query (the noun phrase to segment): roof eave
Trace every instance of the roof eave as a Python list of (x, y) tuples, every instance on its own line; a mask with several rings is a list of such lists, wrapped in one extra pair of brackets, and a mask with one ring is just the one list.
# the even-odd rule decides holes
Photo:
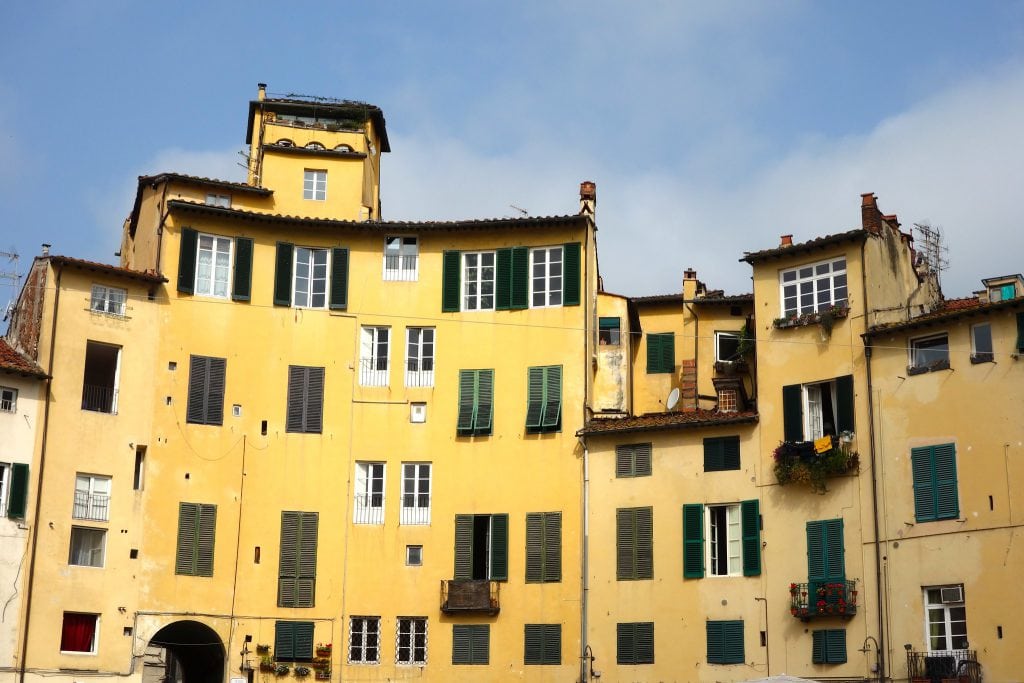
[[(758, 422), (758, 414), (738, 416), (734, 418), (670, 424), (636, 425), (614, 429), (607, 429), (591, 430), (586, 427), (576, 432), (576, 436), (593, 436), (655, 431), (671, 431), (685, 429), (696, 429), (726, 425), (752, 423)], [(603, 422), (615, 422), (615, 419), (597, 420)]]

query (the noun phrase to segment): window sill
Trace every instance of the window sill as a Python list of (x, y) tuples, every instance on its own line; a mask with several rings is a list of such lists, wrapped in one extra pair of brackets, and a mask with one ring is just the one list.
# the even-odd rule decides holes
[(833, 308), (825, 311), (813, 313), (807, 313), (798, 315), (794, 314), (775, 319), (772, 325), (777, 329), (785, 329), (805, 326), (815, 324), (822, 324), (824, 320), (833, 319), (831, 320), (843, 319), (849, 316), (849, 307), (842, 308)]
[(949, 359), (936, 361), (929, 365), (921, 366), (907, 366), (907, 374), (911, 376), (915, 375), (919, 375), (932, 372), (951, 369)]
[(973, 364), (990, 363), (994, 363), (994, 353), (990, 352), (985, 353), (981, 353), (973, 354), (970, 357), (970, 362)]

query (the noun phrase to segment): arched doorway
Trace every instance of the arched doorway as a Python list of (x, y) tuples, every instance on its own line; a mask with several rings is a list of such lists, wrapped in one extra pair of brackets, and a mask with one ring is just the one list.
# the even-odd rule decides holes
[(225, 664), (225, 649), (219, 635), (207, 625), (191, 620), (185, 620), (172, 623), (162, 628), (150, 639), (143, 674), (144, 683), (223, 683)]

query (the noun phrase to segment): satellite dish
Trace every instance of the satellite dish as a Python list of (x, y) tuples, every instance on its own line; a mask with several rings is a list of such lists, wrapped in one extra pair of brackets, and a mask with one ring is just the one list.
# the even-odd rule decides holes
[(668, 397), (666, 405), (666, 410), (670, 411), (677, 405), (680, 397), (680, 392), (679, 388), (673, 388)]

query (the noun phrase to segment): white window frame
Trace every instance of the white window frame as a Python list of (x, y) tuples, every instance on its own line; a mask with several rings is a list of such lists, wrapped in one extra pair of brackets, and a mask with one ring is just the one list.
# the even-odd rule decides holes
[(432, 472), (432, 463), (426, 462), (402, 462), (402, 487), (400, 525), (429, 525), (431, 521)]
[[(424, 616), (413, 617), (404, 616), (396, 618), (395, 662), (399, 665), (415, 665), (422, 666), (427, 664), (428, 644), (428, 618)], [(410, 655), (404, 660), (401, 656), (403, 629), (404, 624), (407, 628), (409, 643), (407, 647)], [(418, 635), (422, 636), (422, 659), (417, 659), (415, 640)]]
[(96, 521), (109, 521), (112, 477), (85, 473), (77, 473), (76, 478), (72, 514), (73, 519)]
[(0, 386), (0, 412), (17, 413), (17, 401), (18, 391), (16, 388), (4, 386)]
[(382, 278), (386, 281), (416, 281), (418, 277), (418, 260), (419, 244), (417, 236), (405, 235), (392, 235), (385, 238), (384, 245)]
[[(103, 568), (105, 565), (105, 548), (107, 537), (107, 530), (102, 528), (73, 525), (71, 531), (69, 542), (69, 548), (68, 565), (93, 568)], [(83, 535), (98, 535), (100, 540), (98, 548), (93, 548), (86, 551), (90, 555), (90, 559), (95, 559), (98, 554), (98, 563), (86, 562), (87, 563), (72, 561), (76, 558), (75, 547), (76, 531)]]
[[(779, 271), (780, 299), (780, 309), (784, 317), (822, 312), (833, 307), (848, 307), (848, 285), (846, 256), (836, 257)], [(802, 298), (808, 295), (812, 298), (809, 305), (802, 302)], [(787, 287), (793, 287), (792, 292), (787, 292)], [(825, 282), (826, 286), (819, 286), (820, 281)]]
[(304, 169), (303, 186), (303, 199), (313, 201), (326, 201), (327, 177), (327, 169)]
[(5, 518), (7, 514), (8, 500), (10, 481), (12, 476), (13, 470), (10, 463), (0, 463), (0, 518)]
[[(910, 339), (908, 345), (909, 357), (908, 368), (929, 370), (936, 364), (940, 364), (944, 360), (948, 368), (950, 359), (949, 336), (947, 332), (942, 332), (925, 336)], [(931, 342), (937, 342), (945, 340), (945, 358), (936, 358), (927, 362), (926, 358), (936, 347), (927, 345)]]
[[(380, 616), (351, 616), (349, 623), (349, 641), (347, 651), (347, 663), (352, 664), (379, 664), (381, 648), (380, 631)], [(369, 628), (372, 624), (375, 628), (376, 643), (373, 647), (376, 651), (376, 658), (372, 659), (367, 657), (368, 641), (373, 630)], [(362, 656), (356, 660), (352, 656), (352, 649), (354, 645), (358, 645)]]
[(391, 335), (391, 328), (386, 326), (362, 326), (361, 331), (359, 385), (364, 386), (374, 386), (381, 387), (388, 386), (389, 382)]
[(231, 208), (232, 202), (232, 198), (230, 194), (211, 193), (207, 193), (205, 201), (206, 205), (224, 208)]
[[(838, 407), (837, 384), (834, 379), (820, 382), (813, 382), (802, 385), (802, 404), (804, 440), (811, 441), (821, 438), (826, 434), (824, 428), (827, 418), (831, 417), (832, 434), (838, 435)], [(829, 391), (828, 395), (831, 402), (832, 412), (831, 416), (825, 415), (822, 397), (825, 390)]]
[[(477, 252), (463, 252), (461, 260), (462, 289), (461, 293), (462, 311), (495, 311), (496, 289), (496, 251), (479, 251)], [(490, 270), (490, 279), (483, 277), (486, 268)], [(474, 277), (469, 277), (472, 269)], [(486, 288), (491, 291), (485, 293)]]
[[(432, 327), (407, 327), (406, 332), (406, 360), (405, 387), (434, 387), (436, 336), (436, 329)], [(424, 365), (429, 365), (429, 369), (425, 369)]]
[[(707, 573), (709, 577), (741, 576), (743, 568), (742, 545), (742, 535), (740, 506), (737, 502), (730, 504), (722, 504), (706, 505), (705, 524), (705, 545)], [(715, 569), (717, 553), (716, 540), (720, 530), (715, 522), (715, 514), (711, 511), (725, 508), (726, 512), (725, 524), (727, 555), (725, 559), (726, 573), (716, 573)]]
[[(227, 237), (204, 233), (200, 233), (197, 238), (194, 295), (225, 299), (230, 297), (231, 291), (231, 276), (234, 256), (233, 249), (233, 240)], [(209, 272), (204, 276), (204, 254), (208, 254), (209, 262), (208, 266)]]
[(564, 267), (564, 251), (562, 246), (534, 248), (530, 250), (530, 269), (529, 273), (530, 289), (530, 308), (558, 307), (562, 306), (563, 284), (565, 272)]
[[(326, 248), (303, 247), (297, 246), (294, 248), (293, 263), (292, 290), (292, 305), (299, 308), (324, 309), (328, 308), (331, 267), (331, 250)], [(300, 265), (306, 269), (306, 274), (303, 278), (306, 282), (304, 290), (300, 291)], [(323, 276), (316, 275), (316, 270), (322, 266), (323, 270)], [(314, 304), (315, 297), (322, 297), (322, 303)], [(308, 257), (304, 263), (300, 262), (300, 257)], [(318, 257), (322, 257), (323, 263), (316, 263)]]
[(105, 285), (93, 284), (91, 288), (90, 305), (90, 311), (120, 317), (125, 317), (126, 302), (127, 300), (127, 290), (123, 288), (110, 287)]
[(384, 521), (386, 481), (386, 463), (378, 461), (361, 461), (356, 464), (353, 522), (357, 524), (383, 525)]
[(740, 342), (740, 335), (735, 332), (716, 331), (714, 334), (715, 336), (715, 360), (719, 362), (730, 362), (740, 360), (738, 353), (730, 358), (726, 358), (722, 357), (720, 345), (722, 339), (734, 339), (738, 350)]
[(94, 621), (94, 628), (91, 649), (87, 651), (61, 650), (60, 653), (66, 655), (78, 655), (93, 656), (97, 655), (98, 651), (100, 635), (101, 615), (92, 613), (82, 612), (69, 612), (67, 611), (62, 614), (62, 621), (61, 628), (63, 628), (63, 617), (67, 614), (78, 614), (88, 616), (92, 616)]
[[(925, 641), (929, 653), (936, 653), (951, 652), (969, 649), (969, 642), (967, 633), (966, 606), (966, 600), (954, 603), (934, 603), (929, 601), (929, 591), (939, 591), (943, 589), (960, 588), (961, 596), (965, 598), (962, 584), (949, 584), (951, 585), (929, 586), (922, 588), (924, 612), (924, 631)], [(942, 610), (942, 620), (934, 622), (943, 624), (944, 633), (941, 637), (944, 641), (945, 647), (938, 649), (933, 647), (933, 637), (929, 630), (932, 623), (932, 610)], [(964, 623), (963, 646), (958, 647), (953, 646), (952, 624)], [(962, 609), (965, 618), (953, 620), (951, 612), (955, 609)]]

